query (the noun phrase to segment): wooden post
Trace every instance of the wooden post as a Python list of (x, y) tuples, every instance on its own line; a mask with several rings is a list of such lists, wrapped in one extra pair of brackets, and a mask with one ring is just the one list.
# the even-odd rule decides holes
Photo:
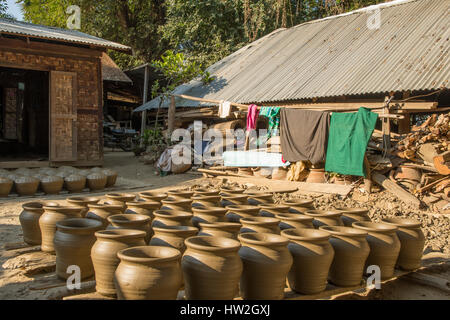
[(371, 191), (372, 182), (371, 177), (371, 170), (369, 161), (367, 157), (367, 154), (365, 154), (364, 159), (364, 167), (366, 172), (366, 176), (364, 179), (364, 188), (370, 195)]
[[(147, 102), (148, 90), (149, 74), (148, 65), (145, 65), (144, 70), (144, 79), (143, 98), (143, 104), (145, 104)], [(142, 111), (141, 128), (141, 137), (144, 135), (144, 132), (146, 128), (147, 116), (147, 110), (143, 110), (145, 111)], [(143, 146), (143, 140), (141, 139), (141, 146)]]
[[(383, 148), (386, 153), (390, 151), (391, 147), (390, 134), (390, 120), (387, 116), (386, 118), (382, 118), (382, 122), (383, 142)], [(383, 114), (388, 115), (389, 113), (389, 103), (392, 98), (385, 97), (385, 105), (383, 109)]]
[(171, 135), (174, 130), (175, 122), (175, 111), (176, 109), (175, 96), (171, 95), (170, 98), (170, 104), (168, 112), (168, 139), (170, 139)]

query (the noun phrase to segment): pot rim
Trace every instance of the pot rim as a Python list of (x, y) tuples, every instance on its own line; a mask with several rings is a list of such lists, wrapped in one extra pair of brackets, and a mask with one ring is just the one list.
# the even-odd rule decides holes
[(240, 194), (224, 193), (220, 193), (220, 197), (224, 199), (248, 199), (248, 195), (246, 194)]
[(249, 232), (247, 233), (242, 233), (238, 234), (238, 238), (243, 244), (246, 243), (257, 245), (270, 246), (286, 246), (290, 240), (280, 235), (269, 233), (259, 233)]
[[(118, 258), (123, 261), (139, 263), (164, 262), (167, 262), (179, 259), (181, 258), (181, 254), (179, 250), (170, 247), (164, 246), (137, 246), (120, 250), (117, 254)], [(144, 255), (147, 255), (147, 257), (139, 257), (130, 255), (134, 252), (140, 252)], [(164, 255), (160, 253), (167, 253)]]
[(143, 207), (145, 208), (147, 206), (155, 206), (159, 208), (161, 204), (162, 203), (155, 201), (148, 200), (144, 201), (128, 201), (125, 203), (127, 207)]
[(88, 204), (88, 208), (91, 209), (110, 209), (123, 210), (123, 206), (121, 205), (117, 205), (106, 203), (97, 203), (93, 204)]
[(140, 192), (139, 195), (141, 197), (161, 197), (165, 198), (168, 197), (168, 194), (163, 192), (145, 191), (144, 192)]
[[(184, 241), (186, 246), (189, 248), (198, 250), (202, 251), (213, 252), (223, 252), (238, 251), (241, 245), (238, 241), (233, 239), (222, 237), (200, 236), (194, 236), (188, 238)], [(204, 242), (205, 244), (200, 243)]]
[(238, 211), (238, 212), (250, 210), (251, 211), (259, 212), (260, 208), (256, 206), (248, 205), (228, 205), (224, 208), (228, 209), (228, 212)]
[(397, 227), (390, 224), (385, 223), (381, 223), (365, 221), (356, 221), (352, 223), (352, 227), (366, 231), (370, 232), (381, 233), (391, 233), (395, 232), (398, 228)]
[(194, 195), (196, 193), (202, 194), (203, 193), (215, 193), (219, 194), (220, 190), (218, 189), (213, 188), (213, 189), (204, 188), (200, 188), (192, 191), (194, 191)]
[(195, 227), (191, 226), (154, 226), (153, 229), (155, 231), (155, 235), (157, 231), (162, 233), (179, 234), (187, 234), (196, 233), (192, 235), (195, 235), (199, 230), (199, 229)]
[[(66, 219), (56, 222), (56, 226), (57, 230), (70, 231), (96, 231), (102, 228), (103, 225), (102, 222), (94, 219), (80, 218), (68, 218), (70, 219)], [(77, 226), (69, 225), (72, 223), (80, 224), (82, 226)]]
[(65, 211), (65, 213), (72, 214), (76, 214), (81, 213), (84, 209), (85, 211), (85, 207), (79, 206), (48, 206), (46, 205), (42, 208), (46, 211), (54, 211), (58, 210), (61, 211)]
[(136, 214), (129, 214), (123, 213), (125, 214), (115, 214), (107, 217), (108, 222), (112, 223), (111, 224), (115, 223), (124, 224), (133, 224), (137, 222), (146, 223), (151, 221), (151, 217), (150, 217), (146, 215)]
[(308, 210), (304, 212), (304, 214), (313, 217), (338, 217), (342, 215), (343, 213), (343, 212), (336, 210)]
[(192, 211), (195, 213), (210, 213), (219, 214), (223, 213), (224, 215), (229, 211), (225, 208), (221, 207), (215, 207), (217, 206), (211, 207), (198, 206), (196, 207), (192, 207)]
[(305, 206), (307, 207), (313, 204), (314, 202), (314, 200), (303, 199), (295, 198), (297, 199), (293, 199), (287, 200), (282, 202), (282, 204), (289, 206)]
[(136, 196), (135, 194), (127, 193), (107, 193), (109, 194), (105, 194), (105, 197), (113, 200), (117, 200), (124, 199), (124, 203), (125, 202), (129, 201), (127, 199), (135, 200)]
[(385, 218), (382, 218), (381, 221), (387, 224), (393, 225), (399, 228), (420, 228), (421, 226), (421, 222), (415, 219), (410, 218), (394, 217), (389, 217)]
[(170, 196), (170, 194), (177, 195), (191, 195), (191, 197), (194, 193), (194, 191), (181, 189), (172, 189), (167, 191), (167, 192)]
[(273, 193), (269, 193), (263, 192), (265, 193), (260, 193), (254, 192), (256, 193), (250, 192), (248, 193), (244, 193), (249, 196), (247, 197), (250, 198), (264, 198), (273, 197)]
[(138, 230), (134, 229), (110, 229), (106, 230), (102, 230), (95, 232), (95, 236), (98, 238), (105, 239), (121, 239), (136, 238), (140, 238), (144, 239), (147, 234), (145, 231)]
[(170, 210), (159, 209), (161, 210), (156, 210), (153, 212), (154, 216), (162, 218), (174, 217), (185, 218), (192, 217), (192, 213), (186, 211), (174, 210)]
[(210, 223), (208, 222), (200, 222), (199, 225), (202, 228), (211, 228), (215, 229), (226, 228), (234, 229), (235, 228), (238, 232), (241, 227), (241, 223), (223, 221), (219, 221), (217, 222)]
[(215, 199), (219, 199), (222, 197), (219, 195), (194, 195), (190, 198), (195, 201), (196, 200), (202, 200)]
[(99, 200), (100, 202), (100, 198), (96, 197), (91, 197), (73, 196), (75, 197), (70, 197), (66, 198), (66, 201), (74, 203), (87, 203), (87, 204), (91, 203), (93, 204), (98, 203)]
[(330, 233), (329, 233), (325, 231), (316, 229), (308, 228), (292, 228), (290, 229), (286, 229), (281, 231), (281, 235), (284, 236), (290, 240), (307, 241), (315, 241), (328, 240), (330, 237)]
[(320, 226), (319, 229), (325, 231), (329, 233), (333, 236), (333, 235), (337, 236), (354, 237), (365, 237), (369, 234), (367, 232), (360, 229), (352, 228), (353, 227), (337, 226)]
[(275, 217), (279, 219), (281, 221), (285, 220), (290, 221), (313, 221), (314, 218), (313, 217), (301, 214), (293, 213), (279, 213), (281, 214), (276, 214)]
[(54, 202), (47, 202), (34, 201), (30, 202), (27, 202), (22, 205), (22, 207), (24, 210), (31, 211), (42, 210), (42, 212), (44, 211), (44, 207), (46, 206), (57, 207), (61, 206), (58, 203)]
[(228, 191), (239, 192), (237, 191), (244, 192), (245, 190), (246, 189), (239, 187), (230, 187), (222, 186), (220, 189), (220, 191), (226, 191), (224, 192)]
[(280, 222), (280, 220), (272, 217), (266, 217), (258, 216), (256, 217), (245, 217), (240, 219), (241, 223), (241, 224), (256, 225), (278, 225)]
[(361, 214), (361, 215), (367, 213), (368, 213), (369, 209), (367, 208), (360, 208), (342, 207), (336, 207), (333, 209), (340, 211), (341, 211), (344, 213)]
[(258, 204), (257, 206), (261, 209), (272, 210), (276, 209), (289, 210), (290, 207), (285, 205), (275, 204)]
[(170, 196), (167, 198), (162, 200), (161, 202), (164, 204), (183, 204), (192, 203), (192, 200), (190, 199), (179, 199), (171, 198)]

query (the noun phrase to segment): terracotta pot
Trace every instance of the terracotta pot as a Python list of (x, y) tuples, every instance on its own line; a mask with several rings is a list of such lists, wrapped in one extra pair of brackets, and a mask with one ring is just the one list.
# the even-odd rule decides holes
[(86, 215), (86, 218), (93, 219), (97, 220), (102, 222), (103, 228), (104, 229), (106, 229), (109, 224), (109, 222), (107, 218), (112, 215), (122, 214), (123, 213), (122, 209), (124, 208), (120, 205), (104, 204), (96, 203), (98, 204), (88, 204), (89, 211)]
[(62, 190), (64, 182), (64, 179), (60, 177), (56, 176), (46, 176), (40, 180), (40, 184), (42, 188), (43, 191), (47, 194), (58, 194)]
[(247, 193), (248, 197), (247, 202), (248, 200), (248, 204), (252, 205), (267, 204), (273, 204), (273, 194), (271, 193)]
[(282, 167), (277, 167), (279, 168), (274, 168), (274, 170), (272, 172), (272, 177), (270, 177), (274, 180), (286, 180), (287, 178), (288, 171), (287, 169)]
[(289, 229), (306, 228), (314, 228), (313, 223), (313, 219), (312, 217), (300, 214), (292, 213), (282, 213), (275, 216), (275, 217), (280, 220), (280, 222), (279, 226), (281, 230)]
[(228, 211), (226, 215), (226, 217), (227, 221), (232, 222), (239, 222), (241, 218), (248, 217), (253, 217), (258, 216), (259, 211), (259, 207), (252, 206), (248, 205), (230, 205), (226, 207)]
[(200, 229), (199, 236), (204, 236), (223, 237), (237, 240), (238, 235), (241, 227), (240, 223), (227, 222), (223, 222), (205, 223), (200, 222), (199, 225)]
[(121, 260), (116, 256), (119, 251), (130, 247), (145, 246), (145, 240), (146, 232), (137, 230), (117, 229), (111, 230), (97, 231), (95, 234), (97, 240), (93, 246), (91, 252), (92, 260), (95, 272), (96, 290), (99, 293), (106, 296), (116, 296), (116, 291), (113, 279), (115, 271)]
[(248, 205), (248, 196), (244, 194), (237, 194), (221, 193), (221, 206), (225, 207), (231, 205)]
[(288, 248), (293, 258), (293, 263), (288, 275), (288, 282), (290, 287), (293, 291), (305, 294), (315, 294), (324, 291), (326, 287), (328, 274), (334, 257), (334, 250), (329, 241), (330, 235), (326, 231), (304, 228), (290, 229), (281, 231), (281, 235), (289, 239)]
[(11, 191), (14, 183), (14, 181), (8, 178), (4, 177), (0, 177), (0, 197), (7, 197)]
[(326, 182), (325, 177), (325, 173), (324, 169), (310, 169), (310, 172), (306, 180), (306, 182), (311, 183), (324, 183)]
[(194, 195), (194, 191), (186, 190), (170, 190), (166, 193), (168, 193), (168, 197), (178, 200), (189, 199)]
[(22, 228), (23, 238), (25, 243), (32, 245), (37, 245), (41, 244), (41, 230), (39, 224), (39, 220), (41, 216), (44, 212), (43, 205), (52, 206), (60, 206), (55, 203), (29, 202), (22, 205), (23, 209), (19, 216), (19, 220)]
[(219, 189), (218, 189), (201, 188), (194, 190), (194, 197), (195, 195), (210, 196), (215, 196), (219, 195), (220, 191)]
[(421, 180), (422, 175), (419, 169), (414, 168), (400, 165), (397, 169), (394, 178), (397, 180), (409, 180), (417, 182), (420, 182)]
[(82, 175), (78, 174), (72, 174), (67, 177), (64, 178), (64, 183), (65, 189), (66, 189), (70, 192), (75, 193), (82, 192), (86, 186), (86, 177)]
[(284, 201), (281, 203), (284, 205), (290, 207), (289, 211), (293, 213), (303, 213), (309, 210), (313, 210), (314, 208), (313, 204), (315, 200), (297, 199), (290, 199), (292, 200)]
[(292, 265), (293, 259), (287, 247), (288, 239), (271, 233), (243, 233), (238, 236), (242, 246), (239, 250), (239, 255), (242, 260), (243, 266), (243, 271), (240, 283), (240, 290), (243, 299), (254, 300), (281, 300), (284, 296), (284, 290), (288, 273)]
[(136, 196), (136, 195), (129, 193), (110, 193), (105, 195), (106, 199), (105, 203), (116, 205), (120, 205), (123, 207), (123, 211), (127, 210), (126, 209), (126, 202), (130, 202), (135, 200)]
[(70, 198), (66, 198), (66, 200), (69, 204), (75, 206), (82, 207), (84, 208), (81, 213), (81, 216), (84, 218), (89, 210), (88, 204), (96, 204), (98, 203), (100, 199), (95, 197), (68, 197)]
[(421, 264), (422, 255), (425, 243), (425, 238), (421, 228), (420, 222), (416, 220), (407, 218), (386, 218), (382, 220), (383, 222), (397, 227), (398, 228), (396, 232), (401, 244), (400, 251), (397, 262), (397, 266), (405, 270), (413, 270), (419, 268)]
[(104, 169), (106, 170), (102, 170), (102, 172), (107, 178), (106, 188), (114, 186), (116, 182), (118, 175), (119, 174), (115, 171), (108, 169)]
[(22, 196), (29, 196), (34, 195), (37, 191), (40, 181), (32, 177), (26, 176), (21, 176), (23, 177), (19, 177), (14, 180), (17, 193)]
[(279, 225), (280, 220), (275, 218), (269, 217), (247, 217), (239, 219), (241, 224), (242, 224), (242, 228), (240, 229), (240, 233), (252, 232), (261, 233), (267, 233), (280, 234), (280, 230)]
[(115, 215), (112, 215), (107, 218), (110, 224), (106, 229), (121, 229), (140, 230), (146, 232), (145, 242), (148, 243), (152, 235), (152, 230), (150, 225), (151, 219), (149, 216), (136, 214), (119, 214)]
[(341, 219), (340, 218), (342, 214), (342, 212), (337, 210), (310, 210), (303, 213), (308, 216), (313, 217), (313, 224), (315, 228), (319, 228), (321, 226), (342, 226), (344, 225)]
[(218, 195), (207, 196), (203, 195), (193, 195), (191, 199), (193, 200), (192, 205), (192, 207), (198, 206), (211, 207), (216, 207), (220, 206), (221, 202), (221, 197)]
[(363, 208), (357, 208), (339, 207), (334, 208), (342, 212), (341, 219), (345, 226), (351, 227), (353, 223), (353, 222), (362, 221), (366, 221), (370, 222), (371, 221), (368, 215), (368, 213), (369, 209)]
[(180, 259), (181, 255), (179, 251), (170, 247), (154, 246), (141, 246), (124, 249), (118, 252), (118, 256), (121, 261), (118, 266), (115, 272), (114, 282), (117, 290), (117, 296), (119, 300), (175, 300), (182, 283), (182, 275), (180, 265)]
[(139, 193), (139, 197), (147, 201), (155, 201), (161, 203), (161, 199), (162, 200), (168, 197), (168, 194), (166, 193), (156, 192), (152, 192), (146, 191), (148, 192), (143, 192)]
[(56, 230), (56, 224), (57, 222), (72, 218), (81, 218), (82, 207), (78, 207), (58, 206), (51, 205), (49, 206), (43, 206), (44, 212), (39, 219), (39, 225), (41, 232), (41, 236), (42, 240), (41, 245), (41, 250), (45, 252), (53, 253), (55, 250), (53, 242)]
[(152, 227), (169, 226), (192, 226), (191, 220), (193, 216), (191, 212), (182, 211), (174, 210), (157, 210), (153, 212), (155, 217), (152, 223)]
[(329, 281), (338, 286), (343, 286), (343, 287), (360, 285), (364, 271), (367, 258), (369, 256), (370, 248), (366, 238), (368, 234), (364, 231), (350, 227), (336, 226), (321, 226), (319, 229), (327, 232), (331, 235), (330, 242), (333, 247), (335, 254), (329, 273)]
[(230, 300), (234, 298), (237, 293), (239, 282), (243, 268), (238, 252), (240, 245), (238, 241), (226, 238), (206, 236), (196, 236), (186, 239), (185, 243), (187, 248), (182, 258), (181, 264), (185, 283), (185, 295), (187, 300)]
[(191, 211), (192, 201), (193, 200), (187, 199), (180, 199), (178, 200), (174, 198), (169, 197), (161, 201), (162, 203), (161, 209), (169, 209), (174, 210), (187, 211), (187, 212)]
[(57, 230), (54, 237), (54, 247), (56, 254), (56, 273), (59, 278), (66, 279), (71, 276), (73, 271), (68, 273), (68, 267), (74, 265), (78, 266), (81, 269), (80, 278), (85, 279), (94, 275), (94, 270), (91, 257), (91, 249), (96, 240), (94, 233), (101, 229), (102, 225), (100, 221), (82, 218), (74, 218), (56, 222), (56, 226)]
[(394, 273), (394, 270), (400, 250), (400, 242), (396, 234), (397, 227), (383, 223), (377, 223), (361, 221), (353, 222), (353, 227), (368, 232), (367, 240), (370, 247), (370, 252), (366, 262), (366, 267), (372, 265), (376, 265), (380, 267), (381, 279), (387, 279), (393, 277)]
[(226, 222), (225, 214), (229, 211), (225, 208), (219, 207), (193, 207), (192, 210), (193, 211), (193, 215), (192, 222), (195, 227), (198, 227), (200, 222), (207, 222), (211, 223), (220, 222)]
[(174, 248), (178, 250), (183, 254), (186, 249), (184, 241), (188, 238), (197, 235), (198, 231), (197, 227), (187, 226), (163, 226), (159, 227), (153, 227), (154, 234), (150, 241), (149, 245), (156, 246), (168, 246)]
[(127, 208), (125, 212), (126, 213), (135, 214), (139, 214), (149, 216), (152, 220), (154, 217), (153, 212), (159, 209), (160, 207), (160, 203), (155, 201), (133, 201), (129, 202), (126, 202), (126, 206)]
[(98, 172), (94, 172), (86, 176), (88, 188), (92, 191), (99, 190), (101, 190), (105, 188), (107, 181), (107, 176), (102, 173)]
[(220, 193), (235, 194), (242, 194), (245, 190), (245, 189), (238, 187), (230, 187), (222, 186), (220, 189)]
[(278, 214), (283, 213), (288, 213), (289, 211), (289, 207), (284, 205), (278, 204), (259, 204), (258, 206), (260, 209), (259, 215), (267, 217), (274, 217)]

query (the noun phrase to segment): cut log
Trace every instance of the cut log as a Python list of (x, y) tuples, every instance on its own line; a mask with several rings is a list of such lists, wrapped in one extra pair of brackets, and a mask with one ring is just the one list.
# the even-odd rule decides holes
[(424, 162), (433, 163), (434, 159), (437, 155), (436, 149), (434, 144), (432, 143), (424, 143), (426, 144), (422, 144), (418, 149), (416, 154), (421, 158)]
[(437, 180), (416, 190), (419, 193), (426, 191), (430, 189), (442, 181), (446, 180), (447, 178), (448, 177), (444, 177), (442, 178)]
[(383, 175), (380, 174), (376, 172), (372, 172), (372, 180), (378, 184), (383, 187), (405, 203), (408, 203), (419, 206), (421, 203), (419, 199), (418, 199), (413, 195), (407, 191), (405, 190), (396, 183), (392, 181)]
[(450, 151), (448, 151), (441, 154), (437, 155), (433, 158), (433, 162), (436, 169), (440, 174), (446, 175), (450, 174)]

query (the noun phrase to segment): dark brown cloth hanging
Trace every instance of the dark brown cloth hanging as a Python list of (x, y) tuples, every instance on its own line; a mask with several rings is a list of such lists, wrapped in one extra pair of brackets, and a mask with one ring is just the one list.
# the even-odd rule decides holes
[(293, 162), (309, 160), (312, 164), (316, 164), (326, 159), (326, 151), (330, 121), (330, 116), (328, 112), (305, 110), (297, 109), (281, 108), (280, 117), (280, 139), (283, 158), (288, 161)]

